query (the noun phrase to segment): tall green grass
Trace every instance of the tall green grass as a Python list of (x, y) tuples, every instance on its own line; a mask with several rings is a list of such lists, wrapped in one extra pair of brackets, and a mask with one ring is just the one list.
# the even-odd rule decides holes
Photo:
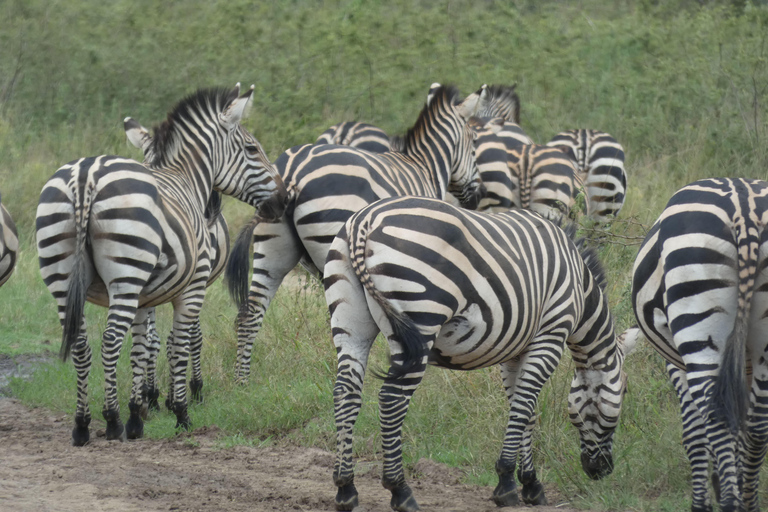
[[(34, 215), (40, 188), (60, 165), (81, 156), (108, 153), (139, 157), (125, 142), (121, 119), (131, 115), (147, 126), (160, 122), (173, 103), (199, 86), (256, 84), (255, 102), (245, 123), (273, 159), (289, 146), (311, 141), (333, 122), (356, 119), (372, 122), (392, 133), (402, 133), (413, 123), (431, 82), (456, 83), (466, 94), (484, 83), (518, 84), (524, 129), (540, 143), (562, 130), (585, 126), (610, 132), (626, 147), (629, 190), (621, 218), (611, 227), (614, 243), (601, 245), (600, 254), (607, 272), (609, 298), (619, 331), (631, 325), (630, 276), (637, 247), (632, 244), (654, 220), (674, 191), (697, 178), (736, 175), (768, 180), (768, 10), (763, 2), (710, 2), (703, 8), (691, 1), (476, 2), (444, 0), (248, 2), (74, 1), (10, 0), (0, 4), (0, 190), (20, 230), (21, 251), (15, 275), (0, 291), (0, 353), (57, 352), (60, 335), (54, 302), (38, 276), (34, 238)], [(209, 289), (203, 314), (205, 403), (190, 406), (194, 426), (217, 425), (223, 433), (222, 445), (288, 442), (333, 449), (335, 443), (331, 392), (335, 375), (335, 358), (321, 286), (300, 273), (299, 284), (281, 289), (270, 308), (254, 349), (251, 383), (242, 388), (233, 384), (235, 350), (234, 309), (220, 281)], [(680, 441), (680, 423), (677, 402), (658, 356), (645, 344), (628, 358), (629, 388), (615, 440), (615, 472), (604, 481), (592, 482), (580, 471), (577, 432), (568, 422), (565, 406), (572, 370), (568, 356), (541, 394), (534, 458), (541, 477), (579, 507), (609, 510), (683, 510), (689, 508), (689, 468)], [(492, 485), (508, 409), (496, 369), (464, 373), (430, 368), (412, 403), (405, 426), (405, 460), (409, 466), (424, 457), (462, 468), (469, 482)], [(71, 364), (53, 360), (28, 381), (14, 380), (11, 391), (27, 403), (73, 414), (75, 403), (75, 374)], [(379, 458), (376, 380), (369, 377), (356, 433), (355, 454), (375, 464)], [(104, 382), (97, 348), (106, 317), (102, 308), (86, 307), (95, 360), (90, 381), (95, 423), (99, 424)], [(145, 425), (147, 437), (174, 436), (174, 416), (161, 410)], [(253, 213), (245, 205), (227, 199), (223, 210), (234, 233)], [(120, 401), (125, 412), (130, 376), (125, 346), (119, 367)], [(170, 331), (170, 307), (159, 307), (160, 333)], [(377, 342), (371, 365), (386, 365), (385, 344)], [(162, 355), (159, 370), (165, 392), (167, 367)], [(761, 490), (765, 503), (768, 477), (764, 469)]]

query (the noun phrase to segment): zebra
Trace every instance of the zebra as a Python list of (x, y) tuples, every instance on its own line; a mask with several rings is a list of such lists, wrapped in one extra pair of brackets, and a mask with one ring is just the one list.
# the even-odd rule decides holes
[[(211, 260), (211, 271), (206, 286), (210, 286), (223, 272), (229, 255), (230, 241), (228, 224), (222, 212), (222, 198), (220, 193), (213, 190), (204, 213), (211, 242), (212, 253)], [(159, 410), (159, 390), (156, 380), (157, 359), (160, 348), (160, 337), (157, 333), (154, 308), (150, 308), (147, 317), (147, 355), (137, 355), (137, 360), (132, 363), (135, 367), (142, 359), (146, 359), (145, 383), (142, 387), (144, 402), (149, 410)], [(203, 385), (201, 364), (202, 336), (198, 320), (192, 328), (193, 335), (190, 345), (190, 357), (192, 365), (192, 376), (190, 380), (190, 389), (192, 397), (198, 401), (202, 401), (202, 389)], [(126, 124), (126, 135), (129, 142), (143, 152), (145, 166), (153, 160), (153, 153), (152, 137), (147, 129), (137, 123)], [(174, 401), (172, 386), (165, 403), (170, 410)], [(172, 341), (166, 344), (167, 351), (172, 345)]]
[(551, 220), (556, 220), (569, 214), (574, 205), (579, 187), (573, 164), (570, 159), (557, 149), (535, 144), (525, 144), (514, 148), (506, 154), (506, 160), (503, 165), (497, 160), (493, 159), (483, 164), (483, 180), (489, 190), (488, 195), (481, 201), (478, 211), (500, 212), (513, 208), (523, 208), (532, 210)]
[(525, 504), (546, 504), (545, 492), (532, 464), (531, 437), (535, 421), (534, 411), (539, 392), (559, 362), (565, 345), (570, 349), (576, 367), (569, 398), (569, 418), (580, 432), (582, 468), (593, 480), (612, 473), (612, 442), (626, 384), (623, 363), (627, 348), (615, 338), (612, 318), (604, 292), (604, 275), (594, 252), (572, 239), (576, 229), (571, 225), (563, 229), (528, 210), (511, 210), (501, 213), (471, 212), (434, 199), (407, 197), (379, 200), (356, 213), (345, 224), (332, 243), (325, 269), (324, 286), (338, 362), (333, 398), (337, 433), (337, 456), (332, 476), (338, 489), (337, 510), (351, 510), (359, 504), (353, 480), (352, 430), (361, 406), (361, 396), (368, 356), (379, 331), (388, 342), (391, 362), (378, 397), (383, 451), (383, 486), (392, 492), (392, 509), (410, 512), (419, 508), (404, 478), (401, 455), (401, 430), (411, 396), (423, 377), (427, 363), (449, 369), (472, 370), (499, 364), (510, 405), (509, 419), (501, 454), (495, 467), (500, 480), (491, 497), (499, 507), (519, 504), (514, 475), (516, 466)]
[(547, 146), (559, 148), (576, 163), (578, 176), (584, 184), (590, 218), (599, 223), (609, 223), (617, 216), (623, 205), (627, 188), (627, 176), (624, 167), (625, 156), (623, 147), (610, 134), (596, 130), (578, 129), (559, 133), (548, 142)]
[[(173, 344), (170, 351), (177, 427), (188, 428), (185, 376), (192, 328), (199, 314), (211, 268), (212, 247), (203, 212), (214, 189), (254, 205), (268, 221), (282, 215), (287, 192), (258, 142), (239, 123), (253, 94), (253, 86), (241, 96), (239, 83), (232, 89), (201, 89), (177, 103), (164, 122), (155, 129), (149, 166), (124, 158), (109, 155), (81, 158), (62, 166), (42, 188), (36, 216), (38, 259), (43, 280), (57, 302), (59, 319), (63, 329), (61, 355), (65, 360), (71, 352), (77, 374), (77, 405), (72, 440), (77, 447), (89, 442), (90, 412), (87, 399), (87, 383), (91, 359), (83, 313), (85, 300), (110, 308), (101, 348), (105, 379), (105, 400), (102, 414), (107, 422), (106, 435), (108, 440), (142, 437), (143, 431), (141, 415), (144, 361), (134, 366), (128, 424), (121, 424), (117, 399), (116, 365), (125, 332), (131, 327), (134, 347), (146, 344), (148, 308), (171, 301), (174, 308)], [(137, 121), (125, 118), (126, 132)]]
[[(316, 275), (321, 275), (329, 246), (339, 229), (353, 213), (380, 198), (393, 196), (418, 195), (443, 199), (450, 190), (466, 207), (475, 207), (484, 190), (478, 176), (473, 151), (473, 134), (466, 121), (488, 100), (486, 86), (459, 102), (457, 88), (432, 83), (428, 100), (414, 125), (405, 135), (403, 151), (378, 154), (362, 151), (352, 147), (331, 145), (306, 145), (290, 148), (274, 162), (291, 196), (285, 217), (277, 222), (266, 222), (256, 219), (245, 226), (233, 245), (226, 272), (230, 292), (239, 308), (237, 324), (238, 350), (235, 373), (237, 381), (243, 383), (249, 379), (252, 346), (268, 306), (284, 277), (300, 261)], [(253, 246), (252, 279), (248, 289), (249, 248)]]
[(638, 253), (633, 269), (632, 302), (639, 329), (669, 364), (667, 368), (681, 403), (684, 443), (692, 468), (692, 511), (712, 511), (707, 485), (708, 462), (711, 457), (719, 494), (720, 509), (724, 511), (758, 511), (758, 482), (759, 470), (768, 448), (768, 339), (763, 335), (768, 309), (768, 231), (763, 229), (768, 221), (768, 182), (737, 178), (712, 178), (694, 182), (676, 192), (650, 230)]
[(19, 245), (18, 234), (14, 223), (10, 215), (5, 207), (2, 203), (0, 198), (0, 287), (7, 282), (11, 275), (15, 267)]
[(344, 122), (331, 126), (316, 139), (315, 144), (325, 144), (346, 145), (367, 151), (377, 153), (383, 153), (391, 151), (390, 139), (384, 130), (369, 124), (358, 122)]

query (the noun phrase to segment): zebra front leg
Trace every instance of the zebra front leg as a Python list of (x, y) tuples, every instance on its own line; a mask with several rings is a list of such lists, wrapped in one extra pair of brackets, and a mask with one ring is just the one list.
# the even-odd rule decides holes
[(203, 399), (202, 390), (203, 386), (203, 382), (201, 364), (201, 356), (203, 341), (199, 318), (197, 318), (190, 329), (190, 334), (191, 338), (190, 345), (190, 354), (192, 365), (192, 375), (189, 383), (191, 398), (197, 403), (202, 403)]
[(539, 394), (543, 386), (557, 366), (562, 355), (564, 339), (558, 340), (550, 334), (538, 336), (545, 341), (533, 341), (527, 349), (526, 353), (501, 365), (501, 373), (510, 407), (508, 422), (500, 456), (496, 464), (496, 471), (499, 478), (499, 482), (492, 495), (493, 502), (500, 507), (519, 505), (514, 478), (518, 455), (522, 450), (518, 478), (523, 485), (522, 494), (524, 502), (534, 505), (547, 504), (543, 486), (537, 477), (530, 454), (530, 434), (535, 422), (534, 413)]
[(131, 395), (129, 402), (129, 418), (125, 427), (127, 439), (138, 439), (143, 437), (143, 421), (146, 417), (147, 411), (144, 401), (144, 389), (146, 385), (146, 369), (151, 355), (147, 347), (148, 312), (143, 308), (137, 311), (132, 327), (132, 347), (130, 357), (133, 377)]
[(174, 322), (172, 334), (168, 341), (169, 365), (171, 373), (171, 391), (169, 395), (171, 409), (177, 417), (176, 428), (190, 429), (191, 423), (187, 410), (186, 387), (186, 377), (189, 358), (190, 342), (194, 325), (199, 321), (200, 308), (203, 303), (205, 292), (204, 281), (202, 286), (189, 289), (173, 303), (174, 309)]
[(72, 358), (77, 375), (77, 405), (75, 417), (75, 426), (72, 432), (72, 442), (74, 446), (83, 446), (88, 443), (90, 438), (89, 427), (91, 420), (91, 413), (88, 404), (88, 395), (87, 388), (92, 356), (92, 352), (88, 343), (85, 320), (83, 317), (79, 335), (71, 351)]
[[(685, 372), (669, 362), (666, 367), (670, 380), (674, 387), (680, 403), (683, 431), (682, 441), (691, 466), (692, 499), (691, 512), (712, 512), (713, 508), (711, 501), (708, 487), (710, 455), (708, 447), (704, 422), (700, 412), (694, 403), (688, 388)], [(716, 479), (715, 472), (712, 479)]]

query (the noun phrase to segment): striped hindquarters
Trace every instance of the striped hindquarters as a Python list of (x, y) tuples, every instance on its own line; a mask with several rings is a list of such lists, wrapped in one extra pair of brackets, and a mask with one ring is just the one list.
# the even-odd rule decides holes
[(513, 199), (513, 205), (519, 208), (530, 209), (551, 220), (560, 218), (564, 215), (568, 215), (575, 202), (575, 196), (577, 191), (573, 165), (570, 159), (557, 149), (539, 145), (524, 145), (510, 153), (508, 162), (514, 194)]
[(391, 151), (390, 141), (389, 137), (384, 131), (377, 127), (369, 124), (358, 122), (343, 122), (332, 126), (320, 135), (315, 142), (315, 144), (323, 144), (344, 145), (376, 153), (382, 153)]
[(0, 287), (10, 278), (15, 266), (19, 245), (17, 230), (11, 217), (4, 205), (0, 204)]
[(610, 135), (604, 132), (594, 130), (578, 129), (560, 133), (547, 143), (547, 146), (559, 148), (576, 163), (578, 173), (583, 181), (589, 204), (590, 217), (599, 222), (608, 222), (617, 216), (625, 201), (627, 178), (624, 166), (625, 155), (623, 147)]

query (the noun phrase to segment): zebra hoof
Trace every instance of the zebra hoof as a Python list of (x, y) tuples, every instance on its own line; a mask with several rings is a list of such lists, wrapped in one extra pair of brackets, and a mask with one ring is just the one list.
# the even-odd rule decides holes
[(106, 439), (111, 441), (112, 440), (117, 440), (123, 443), (126, 439), (126, 432), (122, 423), (119, 419), (115, 422), (108, 422), (106, 429)]
[(544, 488), (541, 482), (535, 481), (522, 487), (521, 493), (523, 502), (529, 505), (548, 505), (547, 500), (544, 492)]
[(692, 504), (691, 511), (692, 512), (713, 512), (713, 508), (711, 504), (709, 505), (700, 505)]
[(159, 389), (151, 389), (147, 391), (146, 402), (149, 411), (159, 411), (160, 408), (159, 403)]
[(409, 486), (404, 483), (402, 486), (391, 489), (392, 495), (390, 505), (392, 509), (398, 512), (415, 512), (421, 510), (417, 503)]
[(138, 439), (143, 437), (143, 423), (141, 415), (141, 410), (145, 407), (132, 404), (128, 404), (131, 411), (129, 419), (126, 424), (125, 428), (126, 432), (126, 437), (129, 439)]
[(348, 484), (339, 487), (335, 500), (336, 510), (341, 511), (351, 511), (359, 506), (358, 493), (353, 483)]
[(77, 447), (81, 447), (87, 444), (90, 438), (89, 429), (87, 425), (83, 426), (77, 425), (73, 428), (72, 435), (72, 445)]
[(515, 483), (513, 471), (500, 471), (497, 467), (497, 471), (499, 475), (499, 482), (492, 494), (492, 501), (499, 507), (519, 506), (519, 500), (517, 492), (517, 487)]

